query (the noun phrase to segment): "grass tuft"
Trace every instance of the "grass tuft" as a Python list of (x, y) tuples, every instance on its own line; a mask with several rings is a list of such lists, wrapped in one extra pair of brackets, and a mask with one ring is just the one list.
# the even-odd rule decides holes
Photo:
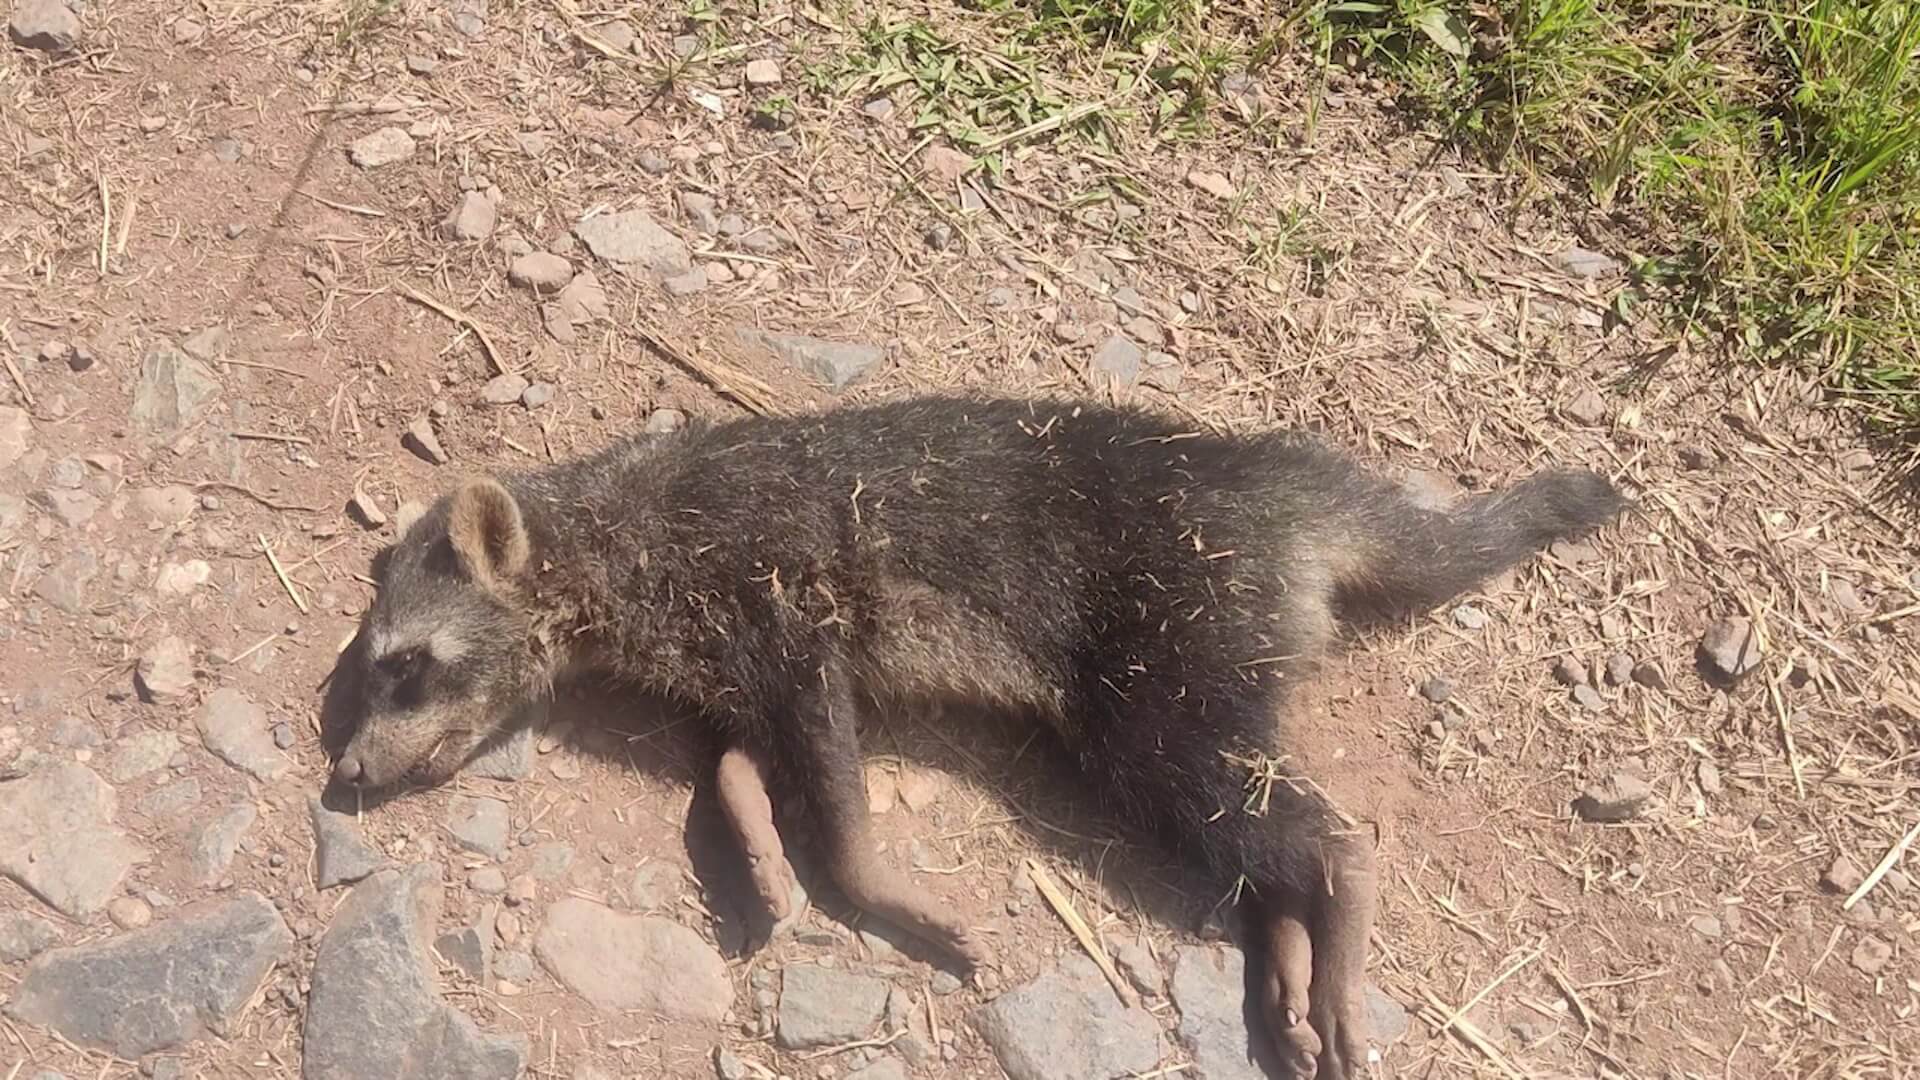
[(1816, 367), (1881, 426), (1920, 433), (1920, 58), (1920, 4), (1907, 0), (1761, 0), (1741, 6), (1674, 0), (1508, 0), (1458, 9), (1426, 0), (1326, 0), (1302, 11), (1329, 58), (1391, 71), (1427, 118), (1499, 163), (1555, 173), (1589, 194), (1595, 208), (1633, 226), (1650, 248), (1637, 271), (1638, 290), (1689, 328), (1717, 335), (1741, 357)]

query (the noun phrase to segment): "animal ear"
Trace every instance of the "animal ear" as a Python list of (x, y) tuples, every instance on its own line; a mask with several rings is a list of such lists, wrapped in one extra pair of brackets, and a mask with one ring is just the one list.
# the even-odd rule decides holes
[(490, 478), (469, 480), (455, 491), (450, 500), (447, 525), (449, 541), (461, 569), (476, 582), (484, 586), (503, 584), (521, 575), (530, 563), (530, 543), (517, 502), (501, 484)]
[(396, 510), (394, 517), (395, 537), (402, 540), (415, 524), (424, 514), (426, 508), (418, 501), (410, 500), (400, 504)]

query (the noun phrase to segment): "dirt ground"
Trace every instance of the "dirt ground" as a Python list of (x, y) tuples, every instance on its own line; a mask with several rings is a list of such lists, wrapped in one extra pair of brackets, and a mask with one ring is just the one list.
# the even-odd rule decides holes
[[(1453, 489), (1487, 489), (1551, 462), (1601, 468), (1636, 494), (1632, 516), (1589, 544), (1565, 545), (1451, 609), (1346, 644), (1286, 718), (1291, 750), (1349, 811), (1377, 829), (1383, 877), (1373, 980), (1413, 1016), (1380, 1065), (1384, 1076), (1920, 1076), (1920, 893), (1898, 853), (1920, 823), (1920, 574), (1911, 519), (1878, 496), (1872, 449), (1803, 376), (1735, 364), (1614, 303), (1621, 276), (1572, 249), (1624, 256), (1627, 223), (1582, 217), (1411, 132), (1384, 85), (1340, 78), (1325, 96), (1292, 58), (1228, 94), (1216, 139), (1156, 140), (1147, 107), (1115, 118), (1104, 143), (1029, 132), (955, 177), (944, 140), (915, 129), (912, 90), (826, 77), (872, 16), (926, 19), (964, 41), (980, 18), (942, 3), (840, 8), (722, 5), (696, 20), (649, 5), (396, 3), (372, 4), (88, 1), (71, 52), (9, 46), (0, 60), (0, 401), (31, 418), (0, 446), (0, 630), (0, 767), (19, 751), (103, 765), (137, 733), (174, 730), (189, 749), (167, 769), (118, 785), (118, 828), (156, 852), (121, 890), (154, 910), (238, 888), (272, 897), (301, 941), (234, 1032), (172, 1053), (192, 1076), (295, 1075), (312, 948), (342, 895), (313, 889), (307, 800), (326, 776), (317, 725), (322, 682), (370, 596), (368, 559), (393, 533), (347, 512), (357, 491), (390, 517), (465, 473), (565, 458), (672, 414), (714, 419), (949, 388), (1121, 396), (1224, 430), (1297, 424)], [(715, 1027), (598, 1011), (547, 975), (475, 981), (446, 965), (441, 989), (484, 1028), (529, 1036), (529, 1075), (713, 1076), (716, 1045), (786, 1077), (845, 1076), (853, 1059), (776, 1050), (753, 1011), (755, 972), (823, 956), (872, 964), (877, 946), (822, 883), (805, 932), (762, 950), (741, 946), (742, 902), (699, 786), (704, 751), (678, 720), (642, 703), (561, 701), (526, 781), (466, 779), (367, 811), (359, 827), (384, 854), (446, 865), (443, 930), (505, 913), (499, 949), (523, 949), (543, 906), (571, 894), (625, 906), (637, 866), (666, 864), (673, 916), (721, 945), (738, 987), (736, 1017)], [(911, 947), (885, 962), (952, 1047), (914, 1075), (1001, 1076), (966, 1013), (1080, 947), (1026, 875), (1036, 860), (1107, 944), (1143, 940), (1158, 954), (1216, 932), (1210, 897), (1057, 791), (1026, 750), (988, 725), (905, 719), (873, 737), (870, 782), (890, 857), (997, 935), (1003, 963), (987, 985), (933, 994), (936, 968)], [(509, 799), (515, 845), (498, 866), (513, 879), (561, 843), (528, 908), (508, 912), (469, 885), (483, 863), (447, 837), (448, 800), (465, 792)], [(203, 697), (237, 687), (291, 729), (289, 773), (263, 783), (203, 752), (193, 719)], [(585, 215), (642, 208), (688, 244), (706, 275), (693, 282), (598, 261), (570, 233)], [(204, 356), (218, 386), (164, 437), (134, 414), (144, 358), (168, 343)], [(0, 1077), (151, 1075), (33, 1025), (0, 1019)], [(882, 346), (885, 358), (837, 394), (735, 332), (743, 327)], [(571, 319), (508, 275), (526, 249), (596, 272), (608, 309)], [(224, 876), (198, 885), (182, 837), (236, 800), (259, 815)], [(136, 661), (167, 635), (193, 646), (193, 689), (159, 704), (135, 694)], [(1704, 677), (1701, 636), (1727, 617), (1750, 619), (1759, 663), (1729, 688)], [(122, 933), (105, 914), (72, 921), (0, 879), (0, 908), (53, 920), (65, 946)], [(1626, 821), (1587, 821), (1573, 805), (1589, 789), (1646, 783)], [(410, 133), (411, 157), (365, 168), (348, 147), (389, 126)], [(498, 214), (484, 240), (450, 236), (441, 223), (469, 191)], [(1154, 354), (1133, 386), (1105, 377), (1116, 333)], [(79, 552), (95, 560), (67, 611), (40, 586)], [(504, 371), (552, 391), (491, 405), (482, 389)], [(449, 460), (430, 464), (401, 437), (424, 419)], [(142, 491), (190, 485), (178, 515), (149, 512)], [(184, 807), (145, 799), (190, 779), (201, 796)], [(777, 85), (748, 81), (748, 61), (773, 61)], [(0, 1000), (26, 967), (0, 962)], [(1188, 1061), (1173, 1038), (1160, 1076)], [(624, 736), (592, 735), (599, 712)]]

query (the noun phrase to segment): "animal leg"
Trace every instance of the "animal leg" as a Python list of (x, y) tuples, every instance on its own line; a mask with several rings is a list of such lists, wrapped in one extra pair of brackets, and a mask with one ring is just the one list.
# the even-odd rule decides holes
[(1268, 957), (1264, 1006), (1269, 1027), (1284, 1061), (1300, 1080), (1346, 1080), (1363, 1075), (1368, 1061), (1369, 1028), (1364, 1005), (1365, 959), (1375, 911), (1376, 886), (1371, 853), (1358, 841), (1333, 839), (1325, 852), (1326, 884), (1315, 895), (1273, 901), (1267, 913)]
[(864, 911), (885, 919), (974, 966), (990, 964), (993, 956), (984, 939), (935, 897), (880, 858), (874, 848), (857, 731), (857, 715), (852, 693), (828, 680), (828, 686), (802, 704), (790, 730), (799, 767), (819, 820), (833, 877), (851, 902)]
[(717, 794), (726, 818), (744, 854), (756, 893), (773, 920), (776, 932), (801, 912), (794, 911), (797, 880), (774, 822), (764, 761), (745, 748), (734, 744), (723, 751), (717, 770)]

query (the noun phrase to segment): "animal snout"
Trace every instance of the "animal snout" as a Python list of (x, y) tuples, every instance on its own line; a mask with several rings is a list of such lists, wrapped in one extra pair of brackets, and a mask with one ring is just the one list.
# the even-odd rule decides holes
[(344, 753), (334, 767), (333, 772), (334, 779), (341, 783), (358, 786), (365, 782), (365, 769), (358, 753), (351, 749)]

